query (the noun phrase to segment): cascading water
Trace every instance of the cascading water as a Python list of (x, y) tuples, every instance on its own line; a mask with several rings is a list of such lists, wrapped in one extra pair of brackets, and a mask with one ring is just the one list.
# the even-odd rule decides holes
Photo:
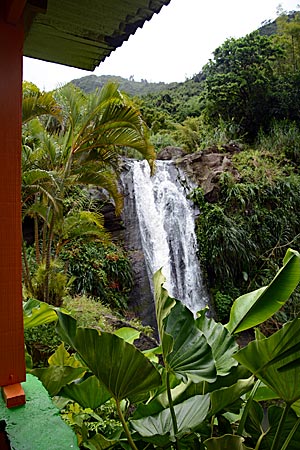
[(187, 191), (180, 182), (182, 176), (172, 161), (156, 161), (156, 168), (155, 173), (151, 178), (149, 164), (145, 161), (131, 161), (127, 161), (129, 170), (123, 178), (124, 186), (129, 183), (130, 187), (124, 188), (134, 205), (134, 211), (124, 213), (135, 214), (140, 237), (140, 242), (144, 255), (147, 271), (151, 287), (153, 273), (162, 267), (166, 280), (165, 286), (170, 295), (182, 301), (194, 313), (208, 304), (208, 297), (202, 281), (200, 266), (196, 255), (197, 247), (195, 232), (194, 213), (191, 202), (186, 197)]

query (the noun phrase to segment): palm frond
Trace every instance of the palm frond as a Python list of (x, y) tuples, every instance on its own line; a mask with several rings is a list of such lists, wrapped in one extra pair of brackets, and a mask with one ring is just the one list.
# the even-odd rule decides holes
[(22, 108), (22, 122), (26, 123), (38, 116), (47, 115), (51, 115), (59, 118), (61, 113), (60, 107), (55, 100), (51, 93), (46, 93), (36, 92), (30, 95), (23, 97)]
[(64, 218), (64, 219), (60, 233), (62, 240), (69, 241), (76, 238), (80, 237), (82, 239), (97, 239), (101, 241), (106, 243), (110, 242), (111, 238), (110, 233), (107, 232), (104, 227), (104, 218), (101, 214), (89, 211), (79, 211), (77, 212), (73, 212)]
[(116, 216), (120, 214), (123, 206), (123, 197), (118, 188), (118, 184), (116, 175), (112, 172), (106, 170), (98, 171), (87, 170), (83, 170), (78, 173), (76, 179), (76, 183), (81, 184), (99, 186), (107, 192), (114, 202), (116, 212)]

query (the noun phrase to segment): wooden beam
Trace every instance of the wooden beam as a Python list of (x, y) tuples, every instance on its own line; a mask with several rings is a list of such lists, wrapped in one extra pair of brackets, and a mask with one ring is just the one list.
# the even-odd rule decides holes
[(0, 212), (0, 386), (12, 385), (25, 381), (25, 366), (22, 297), (21, 231), (21, 137), (22, 115), (22, 72), (23, 26), (22, 21), (12, 25), (7, 23), (2, 9), (0, 13), (0, 42), (6, 43), (0, 46), (0, 59), (1, 63), (0, 80)]
[(21, 20), (26, 3), (26, 0), (6, 0), (5, 3), (5, 21), (10, 24), (15, 25)]

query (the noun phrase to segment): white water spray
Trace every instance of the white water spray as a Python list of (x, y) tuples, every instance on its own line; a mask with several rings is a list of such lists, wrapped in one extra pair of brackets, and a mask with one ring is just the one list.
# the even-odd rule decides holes
[(208, 302), (208, 297), (202, 281), (201, 271), (197, 257), (197, 245), (195, 233), (194, 213), (191, 202), (186, 198), (186, 192), (180, 181), (180, 173), (172, 161), (157, 161), (155, 175), (151, 177), (149, 165), (146, 161), (130, 161), (130, 171), (132, 175), (132, 186), (136, 209), (142, 245), (147, 268), (148, 276), (152, 283), (153, 274), (159, 269), (163, 267), (163, 273), (167, 280), (165, 286), (170, 295), (180, 300), (194, 313), (206, 306)]

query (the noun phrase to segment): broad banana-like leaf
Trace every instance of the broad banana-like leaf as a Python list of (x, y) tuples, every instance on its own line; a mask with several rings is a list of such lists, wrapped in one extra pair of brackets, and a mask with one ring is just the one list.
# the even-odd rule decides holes
[(201, 396), (201, 395), (193, 397), (180, 404), (179, 404), (174, 407), (177, 421), (178, 433), (175, 437), (174, 433), (170, 409), (168, 408), (156, 415), (136, 420), (131, 420), (131, 424), (134, 430), (144, 437), (151, 437), (155, 435), (163, 436), (168, 435), (173, 442), (176, 437), (180, 438), (182, 435), (196, 429), (206, 418), (210, 407), (210, 399), (208, 394)]
[(53, 365), (46, 368), (39, 368), (33, 369), (29, 372), (31, 373), (39, 378), (51, 396), (57, 395), (63, 386), (77, 379), (83, 375), (86, 370), (85, 368), (81, 367), (76, 368), (67, 366), (53, 366)]
[(300, 400), (298, 400), (294, 403), (293, 403), (291, 407), (298, 417), (300, 418)]
[(234, 338), (222, 324), (215, 322), (213, 318), (208, 318), (205, 314), (206, 310), (203, 310), (198, 313), (199, 317), (196, 320), (196, 325), (205, 336), (209, 345), (210, 345), (215, 362), (218, 376), (224, 376), (229, 374), (232, 367), (238, 364), (236, 360), (231, 356), (238, 351), (238, 346)]
[(115, 335), (105, 332), (99, 333), (96, 329), (82, 328), (77, 328), (75, 319), (58, 311), (59, 320), (57, 326), (57, 330), (62, 339), (74, 348), (90, 370), (100, 381), (115, 399), (119, 400), (149, 392), (157, 387), (161, 384), (161, 378), (159, 373), (148, 359), (137, 349), (132, 345)]
[(168, 293), (162, 285), (165, 281), (165, 278), (159, 270), (154, 276), (156, 306), (156, 310), (162, 347), (163, 356), (166, 368), (168, 372), (173, 372), (181, 380), (185, 382), (190, 380), (196, 383), (205, 380), (211, 382), (216, 379), (216, 371), (215, 364), (211, 349), (207, 342), (205, 337), (197, 327), (192, 312), (179, 301), (169, 297)]
[(225, 387), (218, 390), (215, 390), (210, 393), (211, 401), (211, 408), (210, 415), (214, 415), (222, 411), (227, 409), (238, 400), (239, 400), (242, 395), (251, 390), (254, 384), (254, 378), (253, 376), (249, 378), (244, 380), (239, 380), (233, 385), (229, 387)]
[(123, 339), (127, 342), (131, 344), (133, 344), (135, 340), (139, 338), (140, 336), (140, 332), (137, 330), (133, 328), (127, 327), (123, 327), (113, 332), (117, 336), (118, 336)]
[[(254, 374), (280, 397), (288, 403), (291, 404), (300, 398), (300, 366), (290, 364), (294, 361), (300, 360), (300, 319), (295, 319), (291, 322), (287, 323), (278, 331), (268, 338), (250, 342), (246, 347), (238, 352), (234, 357)], [(281, 371), (282, 366), (285, 370)]]
[(168, 291), (162, 286), (166, 280), (160, 269), (153, 276), (155, 299), (156, 315), (159, 334), (160, 338), (160, 342), (162, 347), (162, 352), (165, 358), (172, 350), (173, 346), (173, 340), (172, 336), (168, 334), (165, 330), (164, 321), (168, 316), (171, 310), (176, 304), (176, 299), (169, 297)]
[(95, 376), (89, 376), (88, 378), (82, 381), (78, 382), (74, 382), (69, 384), (65, 386), (60, 390), (59, 395), (73, 400), (80, 404), (84, 408), (88, 408), (95, 409), (106, 402), (111, 396), (110, 394)]
[(263, 383), (261, 382), (260, 386), (258, 387), (253, 399), (254, 400), (258, 402), (263, 401), (267, 401), (277, 399), (279, 398), (277, 394), (271, 389)]
[(264, 411), (261, 405), (257, 401), (252, 401), (249, 410), (247, 419), (245, 422), (245, 428), (247, 432), (250, 436), (254, 436), (254, 440), (257, 441), (261, 435), (265, 434), (268, 430), (269, 425), (265, 419), (264, 421)]
[(265, 321), (281, 308), (290, 297), (300, 281), (300, 255), (296, 250), (289, 249), (286, 254), (283, 262), (283, 266), (269, 285), (241, 296), (233, 304), (230, 315), (230, 320), (226, 327), (232, 334), (251, 328)]
[(158, 354), (159, 356), (162, 352), (161, 351), (161, 347), (159, 346), (154, 348), (153, 348), (146, 350), (145, 350), (142, 352), (148, 359), (154, 363), (158, 363), (159, 361)]
[(57, 320), (57, 315), (54, 307), (44, 302), (34, 299), (30, 299), (23, 303), (24, 328), (27, 329), (40, 325), (52, 322)]
[(172, 398), (174, 404), (180, 403), (189, 398), (193, 396), (202, 394), (211, 393), (225, 388), (232, 387), (232, 389), (236, 389), (234, 387), (239, 380), (245, 380), (249, 378), (252, 374), (244, 367), (239, 365), (232, 368), (231, 373), (226, 376), (219, 376), (216, 381), (212, 383), (202, 382), (197, 384), (190, 382), (186, 385), (186, 389), (180, 391), (180, 387), (184, 384), (172, 390)]
[[(280, 419), (284, 408), (276, 406), (271, 406), (268, 410), (268, 428), (265, 433), (265, 434), (259, 447), (260, 450), (269, 450), (272, 446), (272, 445)], [(283, 447), (284, 443), (288, 436), (291, 431), (297, 423), (298, 419), (294, 411), (290, 410), (285, 420), (284, 426), (280, 434), (278, 437), (279, 441), (278, 448), (280, 449)], [(257, 441), (261, 434), (262, 428), (262, 424), (257, 421), (252, 420), (249, 428), (246, 422), (246, 431), (250, 432), (255, 441)], [(300, 434), (300, 427), (298, 427), (292, 437), (288, 445), (288, 450), (299, 450)], [(262, 413), (261, 416), (262, 419)]]
[(245, 446), (244, 442), (244, 438), (236, 435), (224, 435), (224, 436), (216, 438), (211, 438), (204, 441), (204, 444), (207, 450), (254, 450), (250, 448)]
[[(160, 366), (158, 369), (161, 374), (162, 380), (162, 384), (155, 392), (155, 396), (151, 400), (146, 403), (140, 403), (137, 407), (133, 415), (133, 419), (138, 419), (143, 418), (148, 416), (152, 416), (157, 414), (163, 410), (169, 407), (169, 397), (168, 399), (166, 380), (167, 376), (167, 372), (165, 368)], [(176, 391), (176, 387), (181, 387), (184, 391), (187, 385), (179, 381), (177, 377), (173, 374), (169, 374), (169, 384), (170, 386), (173, 404), (175, 404), (176, 400), (176, 394), (173, 392)], [(198, 394), (202, 394), (202, 391), (197, 393)], [(192, 396), (191, 394), (187, 399)], [(186, 398), (182, 399), (186, 401)]]
[(49, 357), (48, 361), (49, 365), (60, 366), (81, 367), (82, 367), (82, 364), (76, 359), (74, 355), (70, 355), (67, 351), (64, 346), (63, 342), (56, 350), (54, 354)]
[(215, 381), (217, 376), (215, 362), (211, 348), (208, 344), (206, 338), (198, 329), (196, 325), (192, 312), (180, 302), (176, 300), (176, 304), (172, 309), (165, 322), (166, 330), (173, 338), (173, 347), (172, 352), (167, 355), (166, 360), (166, 367), (171, 369), (177, 377), (185, 382), (189, 379), (195, 383), (199, 382), (203, 380), (210, 382)]
[(114, 448), (114, 445), (118, 443), (118, 440), (110, 440), (106, 438), (102, 435), (98, 433), (97, 433), (89, 439), (88, 440), (84, 442), (84, 448), (86, 448), (90, 450), (103, 450), (110, 449)]
[[(213, 383), (202, 382), (196, 384), (189, 381), (187, 384), (181, 382), (180, 384), (174, 384), (174, 378), (171, 378), (171, 393), (173, 404), (177, 405), (194, 396), (210, 393), (211, 397), (212, 407), (209, 414), (211, 415), (224, 409), (231, 410), (241, 406), (239, 400), (241, 396), (252, 388), (253, 384), (253, 378), (248, 370), (241, 366), (233, 368), (232, 373), (226, 376), (220, 377)], [(169, 404), (168, 395), (164, 384), (164, 391), (160, 393), (155, 398), (145, 405), (140, 404), (134, 414), (134, 419), (156, 414), (164, 409), (168, 408)]]

